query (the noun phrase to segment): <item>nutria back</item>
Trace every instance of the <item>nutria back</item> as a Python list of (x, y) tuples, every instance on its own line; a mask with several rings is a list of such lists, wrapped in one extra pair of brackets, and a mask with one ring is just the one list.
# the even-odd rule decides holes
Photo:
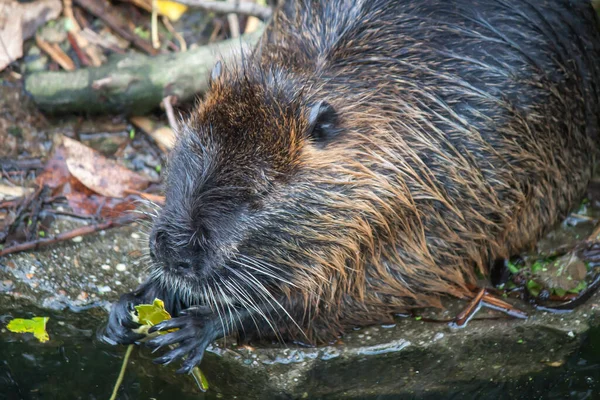
[[(261, 69), (299, 90), (306, 105), (325, 100), (337, 111), (337, 135), (305, 150), (305, 169), (294, 178), (306, 180), (304, 190), (310, 191), (316, 215), (334, 214), (341, 230), (316, 218), (309, 225), (345, 251), (334, 270), (359, 269), (359, 277), (335, 276), (338, 281), (361, 279), (353, 295), (371, 305), (434, 305), (436, 293), (461, 293), (465, 284), (474, 282), (474, 265), (485, 273), (490, 259), (511, 256), (529, 247), (581, 199), (590, 178), (598, 152), (600, 60), (600, 40), (596, 15), (589, 2), (551, 1), (377, 1), (288, 2), (259, 49)], [(369, 307), (355, 322), (378, 318)], [(360, 249), (361, 259), (352, 260), (352, 250)]]
[(341, 0), (317, 1), (301, 0), (285, 4), (254, 53), (245, 57), (241, 66), (220, 66), (214, 70), (211, 87), (198, 108), (186, 122), (170, 159), (166, 184), (166, 205), (155, 221), (150, 244), (153, 263), (148, 281), (124, 304), (160, 294), (174, 313), (193, 305), (207, 305), (216, 321), (213, 336), (225, 335), (241, 329), (311, 341), (330, 340), (352, 326), (391, 321), (392, 314), (414, 307), (439, 306), (441, 295), (464, 296), (476, 279), (476, 269), (487, 274), (489, 262), (525, 250), (579, 202), (590, 180), (599, 148), (600, 36), (595, 12), (586, 1), (468, 0)]

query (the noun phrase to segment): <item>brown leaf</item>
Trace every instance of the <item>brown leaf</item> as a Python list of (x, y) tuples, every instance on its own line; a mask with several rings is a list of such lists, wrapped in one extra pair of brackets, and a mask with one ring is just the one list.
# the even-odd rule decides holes
[(63, 185), (67, 184), (72, 177), (67, 167), (65, 149), (62, 147), (58, 136), (54, 136), (52, 157), (48, 159), (44, 168), (43, 172), (38, 175), (35, 182), (40, 186), (45, 185), (53, 189), (52, 195), (55, 196), (62, 194)]
[(166, 153), (171, 149), (172, 149), (175, 141), (175, 136), (171, 128), (157, 123), (146, 117), (140, 116), (134, 116), (130, 118), (131, 123), (151, 136), (156, 142), (161, 150)]
[(24, 41), (33, 35), (38, 28), (48, 21), (58, 17), (62, 9), (62, 4), (60, 0), (39, 0), (34, 2), (20, 3), (16, 1), (0, 0), (0, 42), (4, 44), (1, 52), (0, 50), (0, 71), (12, 62), (22, 57), (23, 53), (22, 45)]
[(66, 151), (66, 162), (69, 172), (88, 188), (104, 196), (121, 198), (126, 196), (125, 190), (129, 189), (141, 191), (149, 185), (151, 180), (126, 168), (114, 161), (106, 158), (96, 151), (84, 145), (77, 141), (63, 136), (62, 143)]
[(123, 215), (124, 213), (135, 209), (135, 204), (134, 200), (126, 200), (95, 195), (89, 195), (79, 192), (73, 192), (66, 195), (69, 205), (75, 213), (92, 216), (98, 215), (104, 218), (117, 218)]
[[(45, 185), (52, 189), (51, 196), (64, 196), (67, 200), (70, 207), (77, 214), (93, 216), (98, 214), (102, 217), (112, 218), (121, 216), (123, 212), (134, 209), (135, 205), (133, 200), (125, 200), (103, 196), (98, 194), (83, 184), (75, 177), (70, 173), (67, 163), (68, 151), (63, 145), (64, 136), (56, 135), (54, 139), (54, 146), (52, 157), (48, 160), (42, 173), (38, 175), (36, 182), (39, 186)], [(126, 194), (131, 194), (141, 195), (141, 192), (128, 189)]]

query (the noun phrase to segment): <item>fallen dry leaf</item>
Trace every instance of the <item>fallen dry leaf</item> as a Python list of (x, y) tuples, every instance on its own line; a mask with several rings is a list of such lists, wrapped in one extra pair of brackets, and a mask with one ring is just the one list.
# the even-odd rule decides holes
[(138, 128), (144, 131), (154, 139), (162, 151), (166, 153), (173, 147), (175, 140), (175, 135), (172, 130), (172, 129), (167, 126), (157, 124), (147, 117), (135, 116), (130, 118), (131, 123)]
[(23, 41), (33, 36), (37, 29), (45, 23), (58, 17), (62, 10), (62, 4), (60, 0), (38, 0), (33, 2), (21, 3), (14, 0), (0, 0), (0, 42), (2, 46), (0, 53), (0, 71), (4, 69), (7, 65), (23, 56)]
[[(123, 212), (134, 209), (135, 205), (133, 200), (126, 200), (102, 196), (86, 186), (74, 176), (70, 173), (67, 163), (68, 151), (63, 145), (63, 137), (57, 134), (54, 138), (54, 144), (52, 156), (47, 162), (42, 172), (37, 176), (36, 183), (40, 186), (46, 185), (52, 190), (51, 195), (55, 197), (62, 196), (66, 198), (72, 210), (76, 213), (83, 215), (97, 215), (103, 217), (113, 218), (122, 215)], [(132, 191), (130, 192), (141, 193), (137, 191)]]
[(148, 186), (151, 180), (124, 167), (114, 161), (103, 156), (98, 152), (86, 146), (75, 140), (62, 136), (62, 144), (66, 151), (66, 162), (69, 172), (79, 180), (86, 187), (103, 196), (121, 198), (126, 196), (125, 190), (129, 189), (141, 191)]

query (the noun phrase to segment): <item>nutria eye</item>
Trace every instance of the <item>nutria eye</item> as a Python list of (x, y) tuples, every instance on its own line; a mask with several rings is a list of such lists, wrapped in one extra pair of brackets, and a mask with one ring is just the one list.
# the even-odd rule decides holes
[(150, 240), (149, 246), (150, 250), (150, 255), (153, 260), (157, 260), (156, 259), (161, 256), (165, 246), (166, 234), (163, 230), (158, 230), (151, 235)]
[(337, 123), (338, 118), (335, 110), (331, 105), (324, 101), (320, 101), (312, 107), (309, 116), (309, 127), (307, 132), (310, 137), (317, 142), (325, 142), (337, 135), (338, 132)]

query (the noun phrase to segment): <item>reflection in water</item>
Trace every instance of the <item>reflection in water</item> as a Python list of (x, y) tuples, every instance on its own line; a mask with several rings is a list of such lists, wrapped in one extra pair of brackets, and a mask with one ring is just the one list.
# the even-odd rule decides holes
[[(91, 339), (73, 338), (66, 343), (56, 346), (46, 346), (24, 337), (25, 341), (15, 341), (15, 337), (3, 334), (0, 343), (0, 399), (14, 400), (29, 399), (105, 399), (109, 397), (120, 367), (124, 350), (95, 344)], [(472, 380), (460, 385), (454, 384), (443, 391), (414, 393), (402, 395), (372, 396), (373, 399), (555, 399), (597, 399), (600, 393), (600, 326), (592, 329), (582, 343), (581, 348), (561, 367), (547, 367), (541, 373), (502, 383), (481, 381), (475, 375)], [(212, 390), (205, 394), (198, 393), (190, 377), (174, 375), (174, 368), (163, 369), (153, 366), (147, 353), (135, 351), (125, 377), (119, 399), (205, 399), (224, 398)], [(254, 387), (248, 382), (243, 393), (238, 394), (238, 399), (250, 399), (253, 392), (260, 392), (261, 388)], [(218, 377), (211, 382), (212, 387), (219, 387)], [(398, 374), (392, 367), (390, 373)], [(343, 398), (353, 398), (347, 394)], [(374, 380), (373, 387), (378, 384)]]

